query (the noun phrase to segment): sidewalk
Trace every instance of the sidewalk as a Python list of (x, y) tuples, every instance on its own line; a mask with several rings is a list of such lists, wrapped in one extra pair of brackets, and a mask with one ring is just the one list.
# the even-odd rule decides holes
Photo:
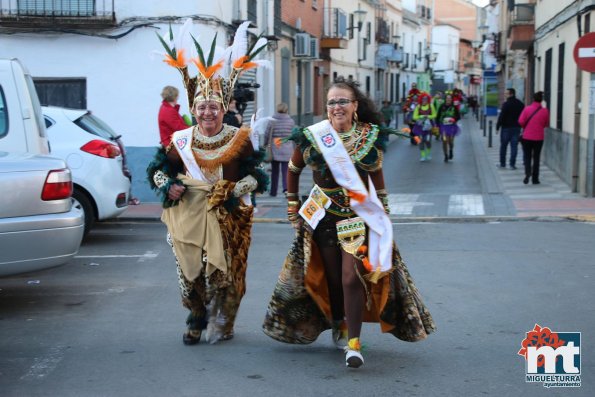
[[(540, 169), (540, 185), (523, 184), (524, 173), (522, 162), (522, 152), (520, 148), (517, 157), (517, 170), (497, 168), (499, 161), (499, 135), (492, 134), (492, 147), (488, 148), (488, 131), (484, 137), (478, 122), (468, 114), (465, 123), (470, 129), (483, 196), (486, 206), (501, 207), (502, 211), (494, 211), (497, 213), (514, 215), (494, 217), (482, 216), (457, 218), (452, 216), (441, 219), (452, 222), (459, 220), (467, 222), (471, 221), (523, 219), (562, 218), (595, 222), (595, 198), (585, 198), (576, 193), (572, 193), (566, 184), (542, 162)], [(256, 196), (257, 207), (254, 216), (254, 222), (286, 222), (286, 201), (280, 190), (275, 198), (266, 193)], [(161, 204), (157, 202), (144, 202), (139, 205), (129, 207), (118, 219), (128, 221), (159, 220), (162, 212)], [(307, 167), (300, 177), (300, 193), (307, 194), (312, 186), (312, 171)], [(435, 221), (440, 219), (435, 217), (421, 218), (409, 218), (397, 215), (391, 215), (392, 221)]]
[(507, 152), (507, 168), (498, 168), (499, 161), (500, 135), (495, 133), (495, 128), (493, 129), (492, 142), (492, 148), (488, 147), (489, 141), (489, 132), (486, 127), (485, 138), (477, 121), (475, 121), (477, 128), (475, 132), (475, 139), (480, 144), (475, 147), (477, 157), (483, 150), (488, 161), (489, 170), (483, 171), (495, 174), (497, 181), (497, 189), (510, 198), (516, 211), (516, 217), (565, 217), (575, 219), (595, 221), (595, 198), (586, 198), (577, 193), (573, 193), (568, 185), (553, 171), (545, 164), (543, 157), (540, 166), (540, 185), (523, 184), (524, 173), (522, 146), (519, 144), (516, 162), (516, 169), (509, 168), (508, 164), (510, 157), (510, 146)]

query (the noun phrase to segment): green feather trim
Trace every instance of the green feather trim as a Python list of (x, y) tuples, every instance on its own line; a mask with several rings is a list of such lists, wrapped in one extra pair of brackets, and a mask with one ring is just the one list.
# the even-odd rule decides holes
[(248, 175), (252, 175), (257, 181), (258, 185), (254, 192), (259, 193), (263, 193), (267, 191), (269, 183), (269, 178), (266, 172), (262, 169), (262, 164), (265, 154), (265, 150), (266, 149), (262, 148), (257, 151), (254, 151), (252, 156), (241, 159), (239, 171), (240, 171), (240, 179)]
[[(146, 170), (147, 174), (147, 179), (152, 190), (156, 192), (161, 199), (163, 208), (168, 208), (178, 204), (180, 200), (172, 200), (168, 198), (168, 191), (172, 184), (184, 185), (177, 177), (177, 174), (182, 170), (176, 169), (171, 165), (167, 158), (167, 155), (164, 148), (160, 147), (157, 151), (153, 159), (149, 164)], [(154, 183), (153, 176), (157, 171), (161, 171), (171, 179), (162, 187), (160, 188)]]

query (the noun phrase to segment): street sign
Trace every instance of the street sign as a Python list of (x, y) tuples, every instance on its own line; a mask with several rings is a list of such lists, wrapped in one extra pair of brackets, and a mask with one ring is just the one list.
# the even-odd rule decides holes
[(593, 33), (588, 33), (581, 37), (576, 43), (574, 47), (573, 56), (576, 63), (579, 68), (584, 71), (591, 72), (595, 72), (595, 32), (591, 32)]

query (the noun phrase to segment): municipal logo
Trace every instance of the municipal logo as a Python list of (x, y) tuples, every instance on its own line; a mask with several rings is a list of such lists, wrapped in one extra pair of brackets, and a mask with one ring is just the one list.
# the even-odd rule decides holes
[(534, 329), (526, 333), (526, 337), (521, 343), (521, 348), (517, 355), (524, 356), (526, 363), (526, 382), (542, 382), (544, 387), (581, 387), (581, 332), (552, 332), (550, 328), (535, 324)]
[(181, 138), (178, 138), (176, 141), (176, 143), (179, 149), (184, 149), (188, 141), (189, 140), (185, 137)]
[(325, 146), (325, 147), (329, 148), (334, 146), (336, 142), (334, 137), (333, 137), (332, 133), (327, 133), (320, 138)]

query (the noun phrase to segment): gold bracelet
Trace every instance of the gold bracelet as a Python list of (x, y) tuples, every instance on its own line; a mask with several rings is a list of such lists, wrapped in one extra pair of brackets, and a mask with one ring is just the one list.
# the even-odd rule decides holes
[(290, 158), (288, 165), (288, 170), (293, 173), (298, 175), (301, 174), (302, 171), (304, 167), (301, 168), (296, 166), (292, 161)]

